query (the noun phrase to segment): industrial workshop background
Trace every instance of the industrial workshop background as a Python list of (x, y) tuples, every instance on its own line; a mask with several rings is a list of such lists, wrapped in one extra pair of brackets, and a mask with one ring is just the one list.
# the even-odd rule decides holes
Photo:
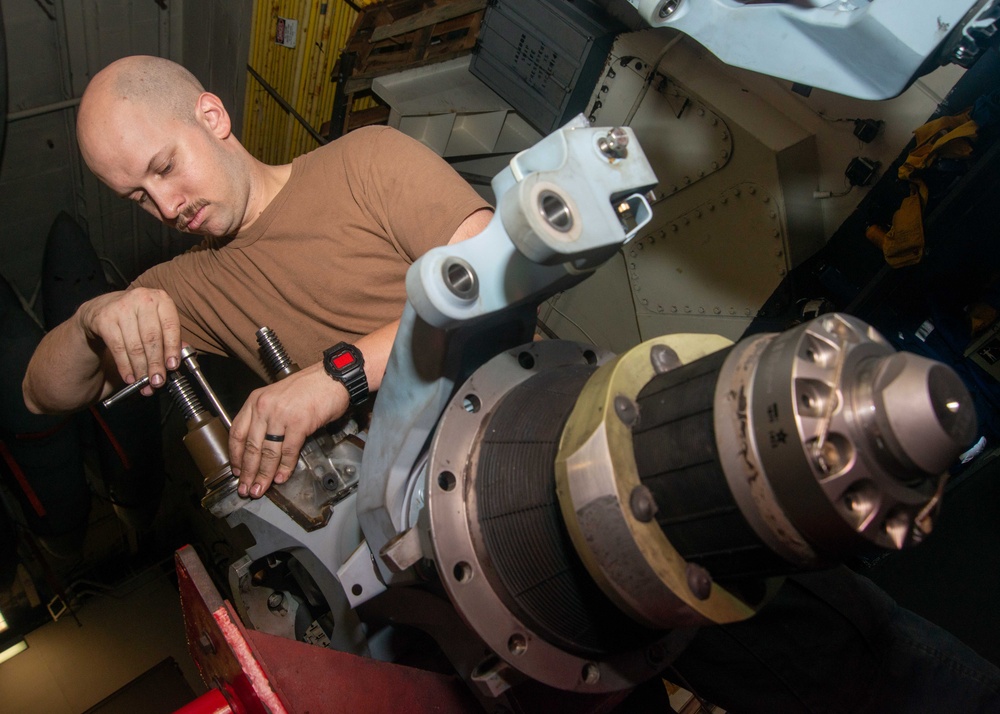
[(266, 163), (282, 164), (347, 131), (369, 123), (385, 123), (389, 112), (370, 92), (373, 77), (448, 59), (468, 52), (474, 44), (487, 0), (440, 0), (432, 3), (404, 0), (377, 3), (372, 0), (275, 0), (254, 1), (242, 141), (252, 154)]
[[(319, 143), (293, 115), (288, 113), (259, 80), (264, 81), (312, 127), (319, 128), (331, 118), (337, 84), (331, 81), (331, 75), (362, 7), (371, 4), (370, 0), (322, 2), (318, 0), (255, 0), (254, 6), (244, 119), (243, 136), (245, 145), (254, 156), (268, 163), (286, 163), (296, 156), (315, 148)], [(279, 25), (284, 29), (282, 45), (276, 41)]]

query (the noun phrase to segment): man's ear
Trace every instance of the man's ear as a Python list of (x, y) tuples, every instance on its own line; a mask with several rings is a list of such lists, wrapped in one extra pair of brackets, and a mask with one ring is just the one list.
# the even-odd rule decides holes
[(220, 98), (213, 94), (204, 91), (197, 99), (196, 116), (217, 138), (226, 139), (231, 133), (231, 119)]

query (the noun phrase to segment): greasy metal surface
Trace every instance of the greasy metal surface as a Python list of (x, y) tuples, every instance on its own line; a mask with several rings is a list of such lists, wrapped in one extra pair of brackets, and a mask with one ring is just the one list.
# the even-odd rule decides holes
[[(333, 508), (356, 489), (363, 451), (364, 442), (352, 434), (341, 433), (336, 435), (320, 434), (311, 436), (306, 440), (295, 468), (287, 481), (282, 484), (273, 484), (265, 495), (304, 529), (309, 531), (321, 528), (328, 522)], [(356, 432), (357, 426), (350, 422)]]
[[(633, 241), (624, 250), (637, 313), (717, 318), (752, 317), (781, 281), (788, 268), (779, 207), (764, 187), (751, 183), (742, 183), (725, 190), (718, 196), (683, 214), (669, 217), (660, 230)], [(747, 236), (769, 236), (749, 244), (743, 238)]]
[(761, 540), (777, 554), (791, 563), (804, 567), (817, 567), (822, 560), (791, 522), (779, 503), (761, 463), (751, 426), (748, 406), (753, 398), (752, 379), (761, 355), (774, 336), (762, 335), (742, 341), (735, 346), (720, 371), (713, 415), (719, 458), (731, 492), (744, 517)]
[(614, 414), (614, 400), (621, 395), (633, 400), (656, 373), (649, 354), (654, 345), (665, 345), (673, 350), (684, 364), (729, 345), (729, 341), (714, 335), (670, 335), (645, 342), (599, 369), (586, 385), (566, 426), (556, 466), (557, 491), (569, 533), (590, 574), (612, 600), (639, 621), (653, 627), (666, 628), (737, 621), (752, 615), (754, 610), (717, 585), (705, 599), (690, 591), (685, 563), (655, 521), (638, 520), (629, 507), (631, 493), (640, 485), (633, 449), (631, 429)]
[[(664, 662), (653, 666), (641, 650), (612, 655), (603, 660), (582, 658), (564, 651), (543, 640), (509, 610), (484, 573), (489, 564), (481, 560), (478, 547), (472, 464), (477, 461), (475, 449), (482, 422), (511, 388), (541, 370), (568, 364), (597, 364), (611, 357), (608, 353), (583, 345), (562, 341), (540, 341), (503, 353), (484, 365), (461, 388), (446, 409), (432, 447), (428, 471), (428, 516), (437, 567), (448, 595), (463, 618), (500, 658), (537, 681), (564, 690), (592, 693), (618, 691), (650, 678)], [(683, 634), (673, 634), (669, 640), (653, 646), (675, 654)]]

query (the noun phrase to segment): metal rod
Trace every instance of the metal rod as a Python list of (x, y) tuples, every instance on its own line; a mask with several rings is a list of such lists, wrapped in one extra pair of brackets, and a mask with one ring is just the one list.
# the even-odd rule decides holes
[(104, 408), (110, 408), (144, 388), (149, 384), (149, 376), (147, 375), (127, 386), (101, 402)]
[(181, 356), (184, 363), (201, 388), (203, 393), (209, 401), (219, 418), (229, 430), (232, 425), (232, 421), (225, 409), (204, 376), (197, 361), (195, 350), (189, 347), (184, 347), (181, 351)]
[(295, 118), (306, 130), (312, 137), (322, 145), (329, 143), (328, 140), (311, 127), (307, 120), (303, 117), (259, 74), (248, 64), (246, 69), (258, 82), (277, 102), (284, 110)]
[(80, 103), (80, 98), (76, 98), (20, 111), (8, 113), (6, 116), (7, 122), (12, 122), (73, 107)]

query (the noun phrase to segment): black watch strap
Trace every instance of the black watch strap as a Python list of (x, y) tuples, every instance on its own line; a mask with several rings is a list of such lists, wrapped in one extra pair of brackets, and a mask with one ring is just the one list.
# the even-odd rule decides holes
[(369, 394), (368, 382), (364, 369), (364, 358), (357, 346), (341, 342), (324, 351), (323, 365), (326, 371), (333, 379), (342, 383), (348, 392), (351, 406), (359, 406), (367, 401)]

